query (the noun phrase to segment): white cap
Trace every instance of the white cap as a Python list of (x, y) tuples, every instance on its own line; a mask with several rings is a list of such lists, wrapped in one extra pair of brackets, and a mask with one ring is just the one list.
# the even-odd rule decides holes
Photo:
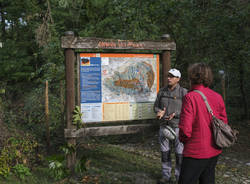
[(170, 69), (169, 72), (171, 74), (175, 77), (181, 78), (181, 74), (180, 71), (174, 68), (175, 69)]

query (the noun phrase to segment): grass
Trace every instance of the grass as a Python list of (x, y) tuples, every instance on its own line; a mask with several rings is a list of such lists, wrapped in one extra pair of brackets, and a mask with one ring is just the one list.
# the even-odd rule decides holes
[(95, 145), (95, 148), (90, 149), (86, 148), (81, 150), (80, 153), (88, 157), (89, 166), (88, 166), (87, 170), (82, 177), (90, 176), (92, 177), (97, 177), (100, 184), (106, 184), (110, 183), (111, 184), (122, 183), (126, 184), (133, 183), (139, 178), (157, 178), (160, 172), (160, 166), (158, 160), (154, 160), (138, 155), (124, 151), (124, 150), (109, 144), (103, 144), (99, 145)]
[(55, 183), (66, 184), (70, 183), (103, 184), (123, 184), (140, 183), (141, 180), (151, 181), (151, 178), (155, 178), (159, 177), (160, 170), (160, 166), (158, 160), (153, 160), (140, 155), (127, 152), (120, 148), (116, 146), (107, 143), (97, 144), (85, 144), (77, 153), (79, 158), (85, 160), (85, 164), (86, 168), (84, 172), (80, 173), (73, 179), (66, 179), (59, 181), (55, 181), (50, 177), (48, 168), (37, 168), (32, 171), (32, 176), (25, 177), (25, 180), (20, 180), (14, 176), (11, 176), (6, 179), (0, 178), (0, 184), (48, 184)]
[(32, 175), (30, 176), (25, 177), (25, 179), (23, 180), (21, 180), (13, 175), (11, 175), (7, 178), (0, 178), (0, 184), (49, 184), (53, 183), (53, 179), (49, 176), (48, 170), (45, 168), (38, 167), (34, 170), (32, 171)]

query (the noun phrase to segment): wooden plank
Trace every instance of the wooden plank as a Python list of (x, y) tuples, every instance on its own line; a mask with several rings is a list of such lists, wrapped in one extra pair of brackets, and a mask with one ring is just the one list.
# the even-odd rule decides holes
[(77, 60), (76, 66), (77, 64), (76, 72), (77, 80), (76, 78), (77, 82), (76, 80), (77, 85), (76, 88), (77, 88), (76, 92), (76, 96), (77, 100), (76, 98), (77, 103), (76, 101), (77, 106), (81, 107), (80, 106), (80, 97), (81, 99), (80, 94), (80, 55), (78, 52), (77, 57), (76, 62)]
[(45, 84), (45, 119), (46, 129), (46, 133), (47, 149), (47, 153), (51, 152), (50, 151), (50, 133), (49, 118), (49, 96), (48, 92), (49, 94), (48, 89), (49, 89), (48, 85), (48, 81), (46, 79)]
[(176, 50), (176, 46), (175, 42), (169, 41), (140, 41), (120, 40), (111, 39), (97, 38), (85, 37), (63, 36), (61, 39), (61, 46), (62, 48), (83, 49), (128, 49), (149, 50)]
[(74, 64), (75, 66), (75, 54), (73, 49), (65, 49), (65, 58), (66, 76), (66, 114), (67, 128), (74, 127), (72, 124), (72, 116), (75, 106), (75, 80), (74, 75), (75, 69)]
[(67, 138), (71, 137), (72, 138), (78, 137), (93, 136), (98, 136), (113, 135), (128, 134), (132, 134), (137, 133), (143, 130), (145, 130), (157, 125), (151, 124), (140, 124), (138, 125), (130, 125), (112, 126), (94, 127), (92, 127), (82, 128), (78, 130), (74, 129), (65, 129), (64, 132), (65, 137)]
[[(65, 49), (65, 57), (66, 77), (66, 114), (67, 128), (72, 129), (76, 128), (75, 127), (72, 123), (72, 116), (75, 106), (75, 82), (74, 73), (75, 67), (74, 69), (75, 61), (75, 54), (73, 49)], [(67, 168), (72, 172), (70, 173), (74, 173), (74, 171), (76, 160), (76, 153), (74, 150), (73, 152), (67, 155)], [(75, 146), (76, 144), (76, 139), (74, 138), (67, 138), (67, 144)]]
[(162, 58), (162, 80), (161, 87), (165, 87), (168, 83), (168, 71), (170, 70), (171, 66), (171, 62), (170, 51), (163, 51), (162, 56), (161, 54)]

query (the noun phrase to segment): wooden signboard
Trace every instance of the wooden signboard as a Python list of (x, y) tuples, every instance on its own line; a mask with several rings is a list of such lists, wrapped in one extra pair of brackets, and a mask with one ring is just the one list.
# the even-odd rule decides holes
[[(66, 115), (67, 127), (64, 131), (68, 144), (76, 145), (76, 137), (92, 136), (115, 135), (136, 133), (154, 126), (155, 125), (149, 124), (120, 125), (114, 126), (109, 126), (87, 127), (77, 130), (75, 126), (72, 123), (72, 117), (76, 102), (75, 93), (75, 62), (79, 60), (79, 53), (77, 57), (74, 49), (94, 49), (111, 50), (147, 50), (161, 52), (160, 57), (160, 64), (163, 69), (160, 75), (161, 81), (164, 86), (167, 82), (167, 75), (170, 68), (170, 51), (175, 50), (176, 46), (174, 42), (168, 40), (169, 36), (165, 34), (162, 38), (162, 41), (142, 41), (120, 40), (111, 39), (95, 38), (87, 38), (75, 37), (72, 31), (67, 31), (65, 36), (61, 38), (61, 46), (65, 51), (66, 84)], [(67, 156), (67, 167), (73, 171), (74, 166), (76, 161), (76, 153), (74, 152)], [(122, 85), (121, 81), (118, 80), (117, 84)], [(78, 84), (80, 80), (78, 76), (77, 77)], [(102, 61), (107, 63), (107, 60)], [(79, 70), (78, 71), (78, 75), (79, 75)]]

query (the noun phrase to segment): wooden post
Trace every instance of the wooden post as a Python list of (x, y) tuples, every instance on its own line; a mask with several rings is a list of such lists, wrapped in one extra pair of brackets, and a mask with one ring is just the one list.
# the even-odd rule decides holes
[[(73, 124), (72, 123), (72, 117), (75, 106), (75, 86), (74, 67), (75, 57), (74, 50), (70, 48), (66, 48), (65, 51), (65, 58), (66, 78), (66, 115), (67, 129), (73, 129), (75, 128)], [(74, 171), (74, 167), (76, 162), (76, 153), (74, 150), (73, 152), (67, 155), (67, 166), (71, 171), (72, 172)], [(76, 145), (76, 139), (74, 138), (67, 138), (67, 141), (68, 145), (75, 147)], [(74, 33), (71, 31), (67, 31), (65, 34), (65, 36), (70, 37), (74, 37)]]
[(81, 99), (80, 94), (80, 62), (79, 64), (80, 59), (80, 55), (78, 52), (77, 57), (77, 66), (76, 64), (77, 70), (76, 69), (77, 77), (77, 85), (76, 83), (77, 87), (76, 86), (77, 90), (77, 93), (76, 91), (77, 97), (76, 102), (77, 100), (77, 106), (80, 106), (80, 99), (81, 101), (80, 97)]
[(60, 103), (61, 115), (60, 113), (61, 119), (60, 130), (64, 131), (65, 127), (65, 87), (63, 83), (63, 80), (61, 80), (60, 83)]
[(226, 100), (225, 87), (225, 78), (223, 76), (221, 83), (222, 81), (222, 85), (223, 97), (225, 103)]
[(64, 91), (63, 82), (61, 79), (60, 84), (60, 100), (61, 104), (60, 102), (61, 109), (60, 107), (61, 111), (62, 116), (64, 112), (64, 97), (65, 99)]
[(225, 84), (225, 71), (223, 70), (219, 70), (219, 73), (221, 77), (221, 81), (222, 95), (223, 99), (226, 105), (226, 99)]
[[(168, 71), (170, 70), (171, 66), (170, 51), (168, 50), (164, 50), (162, 53), (161, 57), (162, 59), (162, 80), (161, 87), (163, 87), (167, 85), (168, 81)], [(161, 37), (163, 41), (165, 41), (169, 40), (169, 35), (167, 34), (163, 34), (165, 35), (161, 35), (163, 36)]]
[(46, 79), (45, 86), (45, 117), (46, 133), (47, 149), (47, 153), (51, 152), (50, 151), (50, 136), (49, 121), (49, 99), (48, 95), (49, 97), (48, 92), (48, 82)]

